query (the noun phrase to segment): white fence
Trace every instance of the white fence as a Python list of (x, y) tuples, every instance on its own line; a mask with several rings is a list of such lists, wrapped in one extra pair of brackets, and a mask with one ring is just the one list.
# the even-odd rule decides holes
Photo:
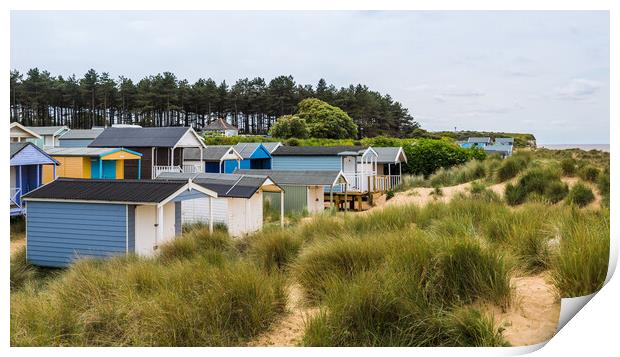
[(346, 186), (348, 191), (357, 192), (368, 192), (370, 187), (370, 192), (381, 191), (386, 191), (393, 190), (401, 182), (401, 175), (386, 175), (378, 176), (373, 173), (344, 173), (344, 175), (350, 183)]
[(21, 188), (12, 188), (14, 187), (10, 188), (10, 204), (18, 207), (22, 207), (21, 206), (20, 198)]
[(175, 165), (171, 166), (167, 165), (154, 165), (153, 168), (154, 178), (160, 175), (161, 173), (166, 172), (189, 173), (197, 173), (201, 172), (201, 167), (197, 165)]

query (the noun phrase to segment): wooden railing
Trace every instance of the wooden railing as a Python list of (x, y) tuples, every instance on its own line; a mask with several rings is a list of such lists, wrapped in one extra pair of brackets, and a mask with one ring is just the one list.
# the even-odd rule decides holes
[(384, 175), (380, 176), (376, 176), (376, 190), (379, 191), (385, 191), (394, 190), (396, 186), (400, 184), (401, 179), (401, 175)]

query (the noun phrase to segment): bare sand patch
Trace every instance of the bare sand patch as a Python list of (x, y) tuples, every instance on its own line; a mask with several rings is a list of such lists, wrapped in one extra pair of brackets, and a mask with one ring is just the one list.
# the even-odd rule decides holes
[(511, 286), (513, 293), (511, 304), (506, 311), (496, 306), (487, 305), (482, 307), (487, 312), (492, 314), (496, 323), (504, 328), (503, 336), (512, 346), (520, 346), (536, 344), (551, 339), (555, 334), (560, 314), (560, 299), (556, 289), (550, 281), (549, 274), (545, 272), (534, 276), (515, 277), (511, 278)]
[(248, 346), (255, 347), (268, 347), (299, 346), (303, 337), (306, 321), (314, 316), (319, 312), (318, 308), (306, 307), (301, 286), (296, 283), (288, 285), (287, 313), (282, 319), (276, 322), (272, 328), (260, 335), (255, 339), (247, 344)]

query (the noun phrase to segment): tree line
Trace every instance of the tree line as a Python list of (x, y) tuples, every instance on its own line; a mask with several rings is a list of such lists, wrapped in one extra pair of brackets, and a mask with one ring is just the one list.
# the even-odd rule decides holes
[(148, 76), (136, 82), (129, 78), (122, 76), (115, 79), (105, 72), (99, 73), (92, 69), (79, 78), (73, 75), (67, 77), (51, 75), (48, 71), (33, 68), (23, 74), (14, 69), (10, 71), (11, 120), (30, 126), (66, 125), (72, 128), (86, 128), (116, 124), (136, 124), (144, 126), (191, 126), (200, 129), (218, 118), (223, 118), (246, 134), (267, 134), (278, 117), (295, 113), (299, 101), (308, 98), (317, 98), (342, 109), (351, 116), (358, 128), (358, 137), (371, 137), (379, 135), (406, 136), (420, 127), (406, 108), (386, 94), (370, 90), (366, 85), (358, 84), (338, 89), (322, 79), (315, 85), (297, 83), (292, 76), (279, 76), (267, 82), (263, 77), (238, 79), (232, 86), (224, 81), (217, 83), (212, 79), (198, 79), (194, 84), (179, 78), (173, 73), (169, 72)]

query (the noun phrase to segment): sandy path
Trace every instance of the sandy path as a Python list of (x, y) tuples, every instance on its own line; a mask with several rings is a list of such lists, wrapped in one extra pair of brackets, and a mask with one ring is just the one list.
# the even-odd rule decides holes
[(288, 287), (288, 293), (287, 306), (288, 314), (275, 324), (271, 329), (260, 335), (255, 339), (247, 344), (250, 346), (255, 347), (262, 346), (264, 347), (269, 346), (277, 347), (288, 346), (298, 346), (303, 338), (305, 324), (307, 320), (315, 315), (320, 310), (317, 308), (310, 308), (304, 305), (303, 293), (300, 286), (295, 282)]
[(534, 276), (516, 277), (511, 278), (511, 286), (513, 290), (513, 301), (507, 311), (503, 311), (498, 307), (485, 305), (484, 309), (492, 314), (497, 324), (504, 328), (503, 335), (511, 345), (516, 346), (530, 345), (546, 341), (552, 338), (555, 333), (560, 314), (560, 300), (555, 288), (549, 281), (548, 273), (542, 273)]
[[(459, 185), (443, 187), (441, 189), (442, 195), (434, 195), (434, 188), (430, 188), (422, 187), (396, 193), (394, 197), (388, 201), (385, 200), (385, 194), (375, 201), (376, 205), (370, 209), (360, 213), (369, 212), (375, 209), (381, 209), (389, 206), (414, 204), (420, 206), (424, 206), (429, 203), (434, 202), (442, 202), (446, 203), (450, 201), (456, 196), (461, 193), (468, 193), (472, 183), (468, 182)], [(500, 183), (488, 186), (488, 188), (497, 194), (503, 196), (507, 182)]]

